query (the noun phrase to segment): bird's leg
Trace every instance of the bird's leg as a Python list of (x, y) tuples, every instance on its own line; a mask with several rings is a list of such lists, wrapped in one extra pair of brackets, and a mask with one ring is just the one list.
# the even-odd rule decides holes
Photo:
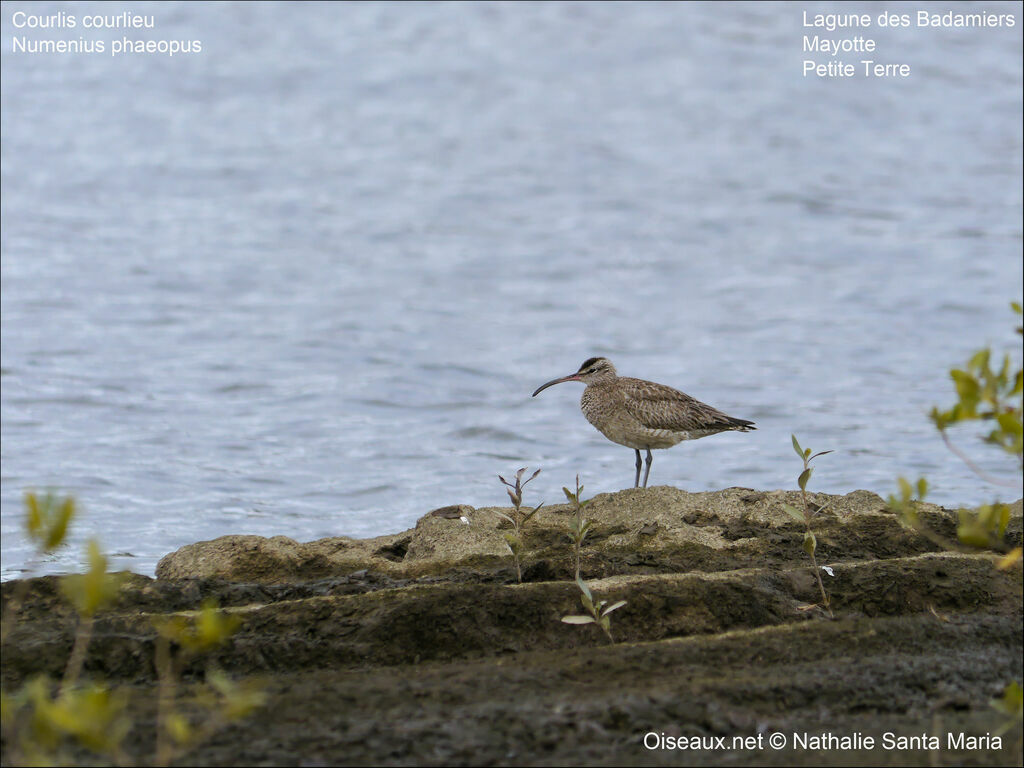
[(639, 487), (640, 478), (640, 474), (642, 463), (641, 455), (639, 449), (635, 449), (636, 459), (636, 472), (635, 483), (634, 487)]
[[(643, 487), (646, 488), (652, 461), (652, 456), (650, 448), (648, 448), (646, 454), (646, 469), (643, 482)], [(637, 462), (638, 477), (639, 475), (639, 467), (640, 457), (639, 450), (637, 450)]]

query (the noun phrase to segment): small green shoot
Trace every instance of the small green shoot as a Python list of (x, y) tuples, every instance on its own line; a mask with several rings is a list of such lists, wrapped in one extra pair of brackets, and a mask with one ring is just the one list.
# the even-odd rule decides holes
[(48, 491), (41, 497), (32, 492), (25, 493), (26, 512), (25, 523), (28, 536), (35, 542), (39, 553), (49, 553), (64, 542), (69, 524), (75, 513), (75, 504), (72, 497), (59, 498), (54, 492)]
[(816, 458), (834, 451), (830, 450), (813, 453), (810, 448), (803, 449), (794, 433), (791, 437), (794, 450), (803, 463), (803, 468), (798, 478), (798, 485), (800, 489), (802, 509), (798, 509), (788, 504), (783, 505), (786, 512), (798, 522), (805, 526), (803, 547), (811, 559), (814, 571), (822, 597), (822, 605), (828, 613), (830, 617), (834, 617), (830, 604), (830, 597), (825, 589), (821, 575), (821, 570), (816, 561), (817, 538), (812, 528), (815, 519), (825, 508), (818, 508), (812, 511), (807, 498), (806, 487), (814, 469), (809, 464)]
[(582, 501), (581, 497), (584, 486), (580, 485), (578, 473), (576, 479), (576, 488), (575, 493), (563, 486), (563, 491), (567, 499), (574, 507), (574, 515), (569, 524), (569, 535), (574, 544), (575, 564), (575, 579), (580, 580), (580, 556), (582, 544), (591, 528), (592, 524), (583, 517), (583, 508), (589, 504), (591, 500)]
[[(176, 692), (185, 664), (194, 657), (213, 650), (229, 640), (242, 622), (238, 617), (221, 611), (213, 599), (204, 601), (199, 611), (153, 620), (158, 636), (155, 651), (155, 665), (159, 680), (156, 764), (167, 765), (174, 759), (178, 751), (207, 738), (222, 726), (226, 713), (241, 710), (247, 711), (263, 701), (258, 690), (251, 691), (233, 688), (220, 671), (212, 668), (207, 671), (207, 686), (212, 688), (203, 701), (216, 706), (211, 707), (208, 714), (213, 716), (199, 728), (194, 727), (184, 715), (175, 709)], [(232, 691), (238, 695), (237, 701), (225, 696)], [(172, 646), (178, 647), (178, 653), (173, 653)]]
[[(947, 431), (950, 426), (969, 421), (992, 421), (992, 428), (984, 438), (985, 442), (994, 445), (1015, 458), (1018, 470), (1024, 470), (1024, 429), (1021, 424), (1024, 407), (1024, 370), (1019, 365), (1013, 370), (1009, 354), (1004, 355), (997, 371), (992, 368), (992, 351), (987, 347), (974, 352), (963, 369), (950, 370), (958, 400), (948, 409), (932, 408), (930, 417), (948, 448), (982, 479), (996, 486), (1019, 488), (1021, 479), (996, 477), (983, 470), (951, 441)], [(1009, 505), (998, 502), (979, 506), (976, 510), (962, 509), (958, 511), (957, 538), (960, 544), (975, 548), (989, 548), (1004, 554), (996, 567), (1005, 570), (1020, 562), (1024, 551), (1019, 547), (1008, 548), (1004, 539), (1010, 515)], [(948, 549), (958, 549), (957, 545), (934, 533), (920, 520), (914, 503), (914, 494), (909, 482), (902, 477), (898, 479), (899, 496), (889, 495), (889, 507), (898, 513), (902, 522), (916, 530), (931, 541)], [(917, 483), (917, 501), (923, 500), (927, 490), (927, 481), (922, 477)], [(1018, 318), (1021, 314), (1021, 304), (1012, 301), (1011, 308)], [(1023, 330), (1018, 324), (1014, 331), (1020, 336)]]
[(627, 603), (624, 599), (606, 607), (608, 601), (602, 600), (595, 603), (590, 589), (578, 575), (575, 581), (581, 592), (581, 602), (590, 615), (566, 615), (561, 618), (562, 622), (570, 624), (596, 624), (603, 630), (610, 642), (615, 643), (610, 628), (610, 614)]
[[(1005, 353), (997, 370), (992, 367), (993, 352), (987, 347), (974, 352), (964, 368), (950, 370), (957, 398), (956, 402), (946, 410), (934, 406), (929, 415), (948, 449), (979, 477), (992, 485), (1020, 489), (1020, 478), (997, 477), (985, 471), (951, 441), (947, 431), (950, 426), (970, 421), (990, 422), (992, 427), (983, 440), (1015, 458), (1018, 471), (1024, 471), (1024, 429), (1021, 422), (1024, 409), (1024, 369), (1018, 363), (1012, 371), (1010, 355)], [(1005, 535), (1010, 516), (1009, 506), (1000, 502), (984, 505), (975, 510), (962, 509), (958, 511), (957, 542), (950, 541), (936, 533), (920, 519), (917, 503), (927, 495), (928, 484), (925, 478), (919, 478), (915, 487), (903, 477), (898, 477), (899, 495), (889, 494), (888, 507), (898, 514), (901, 522), (944, 549), (961, 550), (964, 546), (991, 549), (1004, 554), (995, 565), (998, 570), (1019, 569), (1024, 551), (1021, 546), (1007, 547)], [(1010, 718), (999, 733), (1020, 724), (1024, 710), (1022, 688), (1016, 680), (1007, 685), (1001, 698), (991, 704)], [(1020, 302), (1010, 302), (1017, 321), (1014, 331), (1019, 336), (1024, 335), (1021, 324), (1022, 307)]]
[[(89, 569), (84, 573), (62, 577), (58, 589), (79, 615), (76, 634), (63, 677), (59, 682), (44, 676), (35, 677), (13, 693), (0, 689), (0, 716), (7, 763), (35, 765), (77, 764), (81, 760), (68, 749), (82, 748), (122, 766), (131, 763), (121, 744), (133, 726), (127, 686), (112, 686), (101, 678), (80, 682), (96, 615), (116, 600), (124, 575), (108, 573), (108, 560), (95, 540), (89, 542), (87, 554)], [(204, 685), (196, 698), (200, 712), (192, 717), (202, 722), (196, 726), (173, 706), (185, 662), (222, 644), (235, 632), (241, 620), (220, 610), (209, 601), (198, 611), (157, 622), (156, 663), (159, 678), (156, 765), (167, 765), (190, 746), (206, 738), (227, 723), (245, 716), (262, 704), (264, 696), (255, 682), (234, 683), (221, 671), (209, 667)], [(41, 497), (29, 492), (26, 496), (25, 525), (40, 555), (63, 544), (76, 507), (73, 500), (48, 493)], [(11, 597), (4, 615), (3, 641), (12, 626), (24, 595)], [(180, 649), (173, 655), (172, 644)]]
[(67, 691), (76, 683), (84, 662), (87, 648), (91, 638), (95, 614), (101, 609), (115, 601), (125, 575), (108, 573), (108, 558), (103, 554), (97, 541), (92, 538), (88, 544), (87, 555), (90, 569), (85, 573), (68, 575), (60, 581), (59, 590), (79, 614), (75, 640), (61, 686), (63, 691)]
[[(40, 559), (60, 546), (65, 542), (69, 525), (76, 512), (74, 499), (70, 496), (62, 498), (50, 490), (41, 496), (32, 491), (25, 493), (25, 510), (24, 523), (28, 537), (35, 545), (35, 552), (26, 566), (26, 576), (31, 575)], [(6, 640), (8, 633), (15, 623), (14, 619), (27, 593), (29, 581), (24, 577), (5, 607), (0, 625), (0, 643)]]
[(1015, 680), (1006, 686), (1001, 697), (991, 701), (991, 706), (1007, 717), (1006, 721), (997, 732), (999, 736), (1024, 721), (1024, 690)]
[(54, 695), (52, 681), (45, 676), (37, 676), (12, 695), (3, 694), (4, 703), (2, 721), (8, 748), (14, 755), (13, 764), (45, 765), (50, 764), (71, 764), (71, 759), (60, 750), (69, 738), (95, 753), (108, 755), (121, 764), (128, 764), (121, 750), (121, 743), (131, 728), (131, 721), (127, 713), (128, 696), (126, 690), (111, 690), (101, 684), (91, 682), (83, 686), (65, 689)]
[[(992, 484), (1015, 488), (1019, 488), (1019, 481), (1011, 478), (996, 478), (983, 471), (968, 457), (953, 445), (947, 434), (947, 428), (958, 423), (976, 420), (994, 422), (993, 427), (984, 438), (985, 442), (995, 445), (1005, 452), (1015, 457), (1019, 468), (1024, 468), (1024, 427), (1022, 423), (1022, 400), (1024, 396), (1024, 369), (1011, 370), (1010, 354), (1005, 354), (997, 370), (992, 367), (992, 351), (986, 347), (975, 352), (968, 361), (964, 369), (954, 369), (950, 371), (957, 395), (957, 402), (948, 409), (931, 408), (930, 417), (949, 448), (977, 474)], [(1012, 301), (1011, 307), (1015, 314), (1021, 316), (1021, 304)], [(1019, 336), (1023, 332), (1019, 325), (1015, 330)]]
[(541, 470), (537, 470), (526, 480), (522, 482), (522, 477), (528, 468), (519, 468), (516, 474), (514, 483), (509, 482), (499, 474), (499, 480), (506, 486), (506, 490), (513, 504), (513, 514), (509, 515), (499, 511), (498, 515), (511, 523), (514, 531), (505, 534), (505, 539), (514, 557), (518, 582), (522, 584), (521, 555), (524, 549), (522, 532), (524, 524), (537, 513), (543, 506), (543, 502), (531, 510), (524, 511), (522, 507), (523, 488), (539, 474)]

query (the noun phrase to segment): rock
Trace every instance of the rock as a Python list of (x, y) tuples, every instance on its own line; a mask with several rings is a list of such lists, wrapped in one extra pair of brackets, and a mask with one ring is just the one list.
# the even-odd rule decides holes
[[(749, 736), (768, 731), (920, 735), (933, 729), (996, 732), (988, 701), (1022, 673), (1021, 570), (999, 571), (996, 554), (952, 552), (900, 524), (878, 496), (860, 490), (841, 497), (815, 493), (817, 554), (835, 618), (821, 608), (818, 582), (802, 544), (805, 530), (782, 507), (799, 505), (799, 493), (742, 489), (693, 494), (662, 486), (598, 495), (584, 512), (594, 525), (582, 551), (582, 572), (596, 600), (627, 602), (612, 615), (613, 646), (598, 627), (565, 625), (560, 617), (583, 612), (568, 531), (570, 506), (544, 507), (524, 528), (523, 584), (517, 584), (505, 535), (510, 527), (495, 508), (450, 507), (427, 514), (410, 531), (364, 540), (333, 538), (303, 544), (285, 537), (228, 536), (184, 547), (160, 560), (157, 580), (134, 575), (123, 585), (117, 604), (95, 618), (84, 673), (112, 684), (132, 682), (135, 724), (125, 748), (131, 763), (151, 758), (157, 691), (154, 669), (155, 617), (185, 615), (211, 596), (242, 622), (229, 644), (184, 666), (185, 680), (200, 680), (210, 662), (238, 678), (260, 677), (270, 697), (266, 707), (178, 760), (188, 764), (675, 763), (677, 753), (644, 749), (644, 734)], [(79, 624), (58, 593), (56, 577), (3, 584), (4, 616), (17, 591), (23, 598), (3, 645), (2, 673), (5, 686), (18, 686), (38, 673), (61, 677)], [(777, 752), (745, 753), (742, 761), (817, 765), (820, 753), (790, 747)], [(920, 515), (940, 536), (955, 537), (956, 512), (921, 504)], [(1002, 747), (970, 754), (972, 764), (1013, 763), (1019, 729)], [(733, 764), (739, 754), (729, 749), (700, 755), (705, 764)], [(1006, 541), (1021, 542), (1020, 502), (1014, 504)], [(865, 750), (842, 755), (853, 762), (877, 762), (888, 754)], [(929, 750), (903, 755), (912, 764), (934, 759)], [(308, 722), (318, 722), (317, 738), (308, 738)]]
[[(585, 509), (585, 516), (594, 523), (585, 555), (591, 571), (614, 574), (624, 568), (640, 572), (704, 570), (710, 571), (775, 563), (803, 562), (803, 528), (785, 512), (783, 504), (800, 506), (799, 492), (756, 492), (738, 487), (712, 493), (691, 493), (663, 486), (597, 495)], [(497, 514), (498, 509), (454, 505), (424, 515), (410, 531), (363, 540), (338, 537), (301, 544), (285, 537), (228, 536), (187, 546), (162, 558), (155, 571), (159, 579), (212, 578), (265, 583), (301, 582), (367, 570), (402, 579), (444, 574), (455, 569), (503, 570), (509, 566), (509, 549), (504, 536), (509, 524)], [(872, 558), (899, 552), (906, 554), (928, 551), (934, 546), (902, 527), (880, 497), (865, 490), (841, 496), (809, 494), (810, 502), (823, 508), (816, 521), (821, 557), (833, 559)], [(565, 504), (542, 508), (524, 527), (526, 567), (545, 561), (541, 571), (565, 579), (571, 567), (567, 527), (572, 508)], [(955, 517), (938, 507), (924, 503), (921, 515), (945, 536), (955, 535)]]

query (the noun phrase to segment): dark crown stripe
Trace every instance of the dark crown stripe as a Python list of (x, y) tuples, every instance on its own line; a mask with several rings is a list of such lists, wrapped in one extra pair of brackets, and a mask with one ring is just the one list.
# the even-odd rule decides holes
[(593, 357), (586, 360), (580, 367), (578, 371), (579, 373), (590, 367), (596, 363), (604, 358)]

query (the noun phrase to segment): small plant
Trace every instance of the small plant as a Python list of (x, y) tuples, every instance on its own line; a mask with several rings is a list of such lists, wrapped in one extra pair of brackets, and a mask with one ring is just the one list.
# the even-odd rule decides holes
[(60, 591), (77, 612), (78, 620), (75, 640), (61, 685), (62, 692), (74, 686), (80, 674), (92, 633), (95, 615), (100, 609), (114, 602), (125, 575), (108, 573), (108, 561), (96, 540), (91, 538), (88, 545), (89, 570), (85, 573), (66, 576), (60, 582)]
[[(50, 765), (75, 763), (67, 748), (73, 744), (123, 765), (130, 762), (120, 745), (132, 726), (127, 686), (112, 687), (100, 678), (80, 683), (96, 614), (116, 600), (124, 575), (108, 573), (108, 561), (95, 540), (90, 540), (87, 552), (89, 570), (60, 579), (60, 593), (74, 607), (78, 617), (74, 643), (60, 683), (42, 674), (12, 693), (0, 691), (0, 721), (10, 764)], [(243, 717), (263, 702), (263, 694), (253, 686), (233, 683), (219, 670), (208, 668), (205, 688), (196, 696), (204, 724), (196, 729), (173, 706), (184, 662), (223, 643), (236, 630), (239, 620), (218, 610), (214, 604), (206, 604), (191, 616), (177, 615), (157, 623), (156, 664), (159, 679), (156, 765), (166, 765), (178, 755), (180, 750), (210, 735), (226, 722)], [(42, 497), (26, 494), (26, 527), (41, 556), (63, 544), (76, 507), (72, 498), (60, 499), (51, 492)], [(4, 612), (4, 642), (13, 625), (25, 593), (24, 580)], [(176, 656), (171, 649), (172, 643), (180, 648)]]
[[(942, 410), (933, 406), (930, 417), (949, 449), (968, 465), (975, 473), (992, 484), (1017, 489), (1020, 480), (1008, 478), (996, 478), (985, 472), (953, 444), (947, 433), (947, 428), (954, 424), (976, 420), (994, 422), (992, 430), (984, 437), (985, 442), (995, 445), (1015, 458), (1019, 470), (1024, 468), (1024, 427), (1022, 423), (1022, 399), (1024, 395), (1024, 371), (1020, 367), (1013, 373), (1009, 354), (1004, 355), (998, 372), (991, 367), (992, 352), (988, 347), (973, 353), (964, 369), (954, 369), (949, 372), (955, 384), (958, 400), (950, 409)], [(1019, 316), (1022, 312), (1021, 303), (1013, 302), (1010, 307)], [(1019, 325), (1014, 331), (1021, 336), (1024, 331)]]
[(595, 624), (601, 627), (611, 643), (615, 643), (610, 628), (610, 614), (627, 603), (624, 599), (606, 607), (607, 601), (602, 599), (595, 604), (591, 591), (578, 575), (575, 580), (581, 592), (581, 602), (590, 615), (568, 615), (561, 618), (562, 622), (570, 624)]
[(812, 511), (807, 499), (806, 486), (813, 472), (810, 462), (817, 457), (833, 452), (831, 450), (814, 453), (808, 448), (803, 450), (795, 435), (791, 435), (793, 448), (803, 463), (803, 469), (798, 478), (798, 484), (800, 489), (802, 510), (787, 504), (783, 505), (786, 512), (797, 521), (805, 526), (803, 546), (810, 557), (822, 597), (822, 605), (828, 612), (830, 617), (834, 617), (830, 605), (830, 597), (825, 589), (821, 575), (822, 568), (817, 565), (816, 558), (817, 539), (812, 529), (814, 521), (824, 508), (818, 508)]
[(584, 507), (592, 500), (582, 501), (581, 496), (584, 486), (580, 485), (578, 473), (576, 479), (576, 489), (575, 493), (563, 486), (563, 490), (567, 499), (574, 507), (574, 515), (569, 524), (569, 535), (574, 544), (575, 562), (575, 579), (580, 580), (580, 555), (582, 544), (591, 527), (591, 523), (584, 518), (582, 512)]
[(155, 619), (153, 623), (158, 635), (155, 651), (155, 664), (159, 681), (156, 765), (167, 765), (183, 750), (209, 737), (228, 722), (244, 717), (264, 702), (264, 694), (253, 685), (240, 685), (231, 681), (222, 671), (211, 665), (207, 668), (204, 688), (200, 689), (197, 699), (204, 715), (201, 725), (193, 725), (187, 717), (175, 708), (176, 693), (184, 668), (189, 661), (222, 645), (234, 634), (241, 622), (238, 617), (221, 611), (214, 600), (206, 600), (198, 612)]
[(957, 541), (950, 540), (933, 531), (920, 517), (917, 504), (925, 500), (928, 490), (927, 478), (920, 477), (914, 486), (901, 475), (898, 479), (899, 495), (890, 494), (887, 500), (887, 507), (898, 515), (903, 525), (916, 531), (934, 544), (946, 550), (967, 551), (971, 549), (987, 548), (1003, 553), (1004, 557), (996, 564), (998, 569), (1005, 570), (1021, 559), (1021, 547), (1008, 548), (1004, 541), (1005, 532), (1010, 519), (1010, 505), (997, 502), (980, 506), (973, 510), (962, 508), (958, 510)]
[(513, 502), (513, 514), (509, 515), (499, 511), (499, 515), (512, 524), (513, 532), (505, 534), (505, 539), (514, 557), (518, 582), (522, 584), (522, 577), (520, 557), (523, 550), (523, 541), (522, 530), (525, 523), (537, 513), (543, 506), (543, 502), (533, 509), (524, 511), (522, 507), (522, 500), (523, 488), (539, 474), (541, 470), (536, 470), (527, 480), (522, 481), (523, 474), (528, 470), (524, 467), (519, 469), (516, 474), (514, 483), (510, 483), (500, 475), (498, 475), (500, 481), (506, 486), (506, 491)]
[[(30, 491), (25, 494), (25, 528), (29, 539), (35, 543), (36, 550), (26, 567), (26, 575), (31, 575), (40, 559), (62, 545), (65, 541), (68, 527), (75, 513), (75, 504), (73, 498), (69, 497), (61, 499), (51, 490), (40, 496)], [(28, 579), (23, 577), (4, 610), (0, 630), (0, 642), (4, 641), (14, 624), (14, 617), (18, 612), (29, 587)]]
[(991, 701), (991, 706), (1006, 717), (1004, 724), (998, 729), (997, 734), (1002, 734), (1024, 721), (1024, 689), (1016, 682), (1012, 682), (1005, 687), (1002, 697)]
[[(1011, 369), (1010, 355), (1005, 354), (997, 372), (991, 367), (992, 353), (988, 347), (974, 352), (963, 369), (952, 369), (950, 373), (958, 400), (948, 409), (933, 407), (929, 415), (947, 447), (979, 477), (992, 485), (1020, 489), (1020, 478), (998, 478), (985, 471), (951, 441), (947, 431), (950, 426), (970, 421), (992, 422), (992, 427), (983, 440), (1015, 458), (1018, 471), (1024, 471), (1024, 428), (1021, 423), (1024, 410), (1024, 368)], [(1005, 542), (1005, 533), (1010, 517), (1010, 506), (999, 502), (983, 505), (974, 510), (960, 509), (958, 513), (957, 542), (950, 541), (931, 530), (920, 518), (916, 503), (923, 500), (928, 490), (927, 480), (921, 476), (914, 487), (903, 477), (898, 477), (899, 495), (890, 494), (887, 505), (899, 515), (901, 522), (945, 549), (987, 548), (1004, 553), (995, 566), (1000, 570), (1019, 568), (1024, 552), (1020, 546), (1009, 548)], [(1005, 687), (1002, 697), (990, 703), (1008, 718), (999, 733), (1019, 725), (1024, 716), (1024, 693), (1019, 682), (1013, 681)], [(1011, 309), (1019, 317), (1015, 332), (1018, 336), (1024, 335), (1024, 330), (1019, 323), (1022, 312), (1021, 302), (1011, 302)]]
[[(947, 432), (949, 426), (975, 420), (992, 422), (992, 428), (984, 437), (985, 442), (996, 446), (1016, 459), (1018, 471), (1024, 470), (1024, 428), (1021, 421), (1024, 408), (1024, 369), (1012, 370), (1009, 354), (1004, 355), (998, 372), (991, 367), (992, 353), (989, 347), (973, 353), (964, 369), (950, 370), (958, 400), (948, 409), (931, 408), (930, 417), (948, 448), (982, 479), (991, 484), (1004, 487), (1019, 488), (1021, 479), (995, 477), (982, 469), (966, 454), (953, 444)], [(1006, 548), (1004, 537), (1011, 513), (1007, 504), (994, 502), (972, 510), (960, 509), (958, 513), (957, 539), (961, 544), (977, 548), (988, 548), (1005, 553), (997, 566), (1006, 570), (1020, 561), (1023, 553), (1021, 547)], [(944, 548), (955, 549), (956, 545), (937, 535), (921, 522), (914, 504), (914, 488), (901, 476), (898, 480), (900, 494), (889, 496), (889, 507), (899, 514), (902, 522)], [(927, 490), (927, 481), (921, 477), (917, 482), (917, 501), (923, 500)], [(1019, 317), (1022, 311), (1020, 303), (1012, 302), (1011, 308)], [(1023, 332), (1019, 325), (1014, 330), (1019, 336)]]
[[(5, 738), (14, 756), (12, 762), (43, 764), (69, 761), (61, 749), (69, 738), (86, 748), (124, 762), (120, 744), (131, 726), (126, 714), (127, 692), (112, 689), (98, 682), (78, 683), (92, 633), (95, 614), (115, 600), (123, 576), (107, 573), (107, 560), (96, 541), (89, 540), (87, 553), (90, 568), (86, 573), (66, 576), (59, 583), (60, 592), (76, 610), (78, 617), (75, 639), (63, 677), (58, 685), (45, 676), (36, 677), (12, 694), (2, 693), (2, 724)], [(25, 497), (25, 525), (28, 536), (36, 545), (36, 553), (30, 562), (29, 573), (40, 558), (64, 544), (76, 507), (72, 497), (61, 498), (51, 491), (41, 496), (29, 491)], [(2, 640), (6, 642), (30, 582), (23, 579), (4, 612)]]
[(128, 689), (111, 689), (100, 683), (91, 682), (81, 686), (64, 688), (55, 693), (53, 681), (43, 674), (34, 678), (13, 694), (2, 693), (4, 738), (8, 752), (7, 759), (10, 764), (39, 765), (69, 765), (75, 762), (66, 751), (66, 744), (69, 739), (93, 753), (106, 756), (123, 765), (129, 763), (121, 748), (121, 743), (131, 728), (131, 718), (127, 715)]

